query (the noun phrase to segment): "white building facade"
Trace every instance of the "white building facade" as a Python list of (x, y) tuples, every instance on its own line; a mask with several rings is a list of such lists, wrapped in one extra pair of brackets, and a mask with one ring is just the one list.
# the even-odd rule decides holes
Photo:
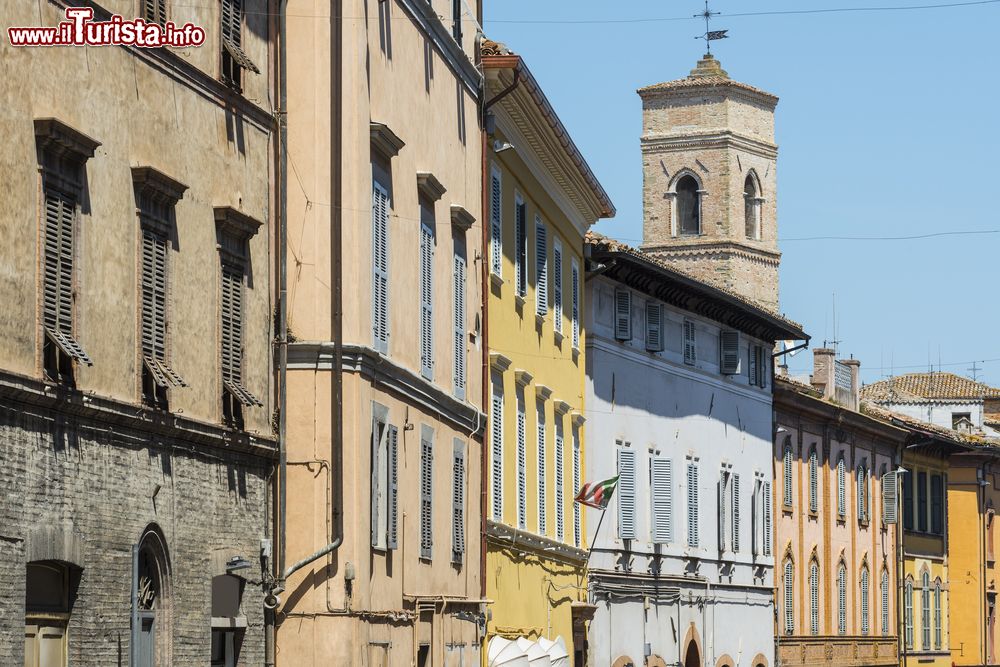
[(590, 561), (590, 601), (596, 608), (589, 634), (590, 663), (623, 667), (630, 665), (736, 666), (769, 667), (774, 664), (772, 504), (772, 351), (776, 340), (806, 338), (799, 326), (756, 306), (732, 292), (706, 284), (622, 244), (592, 235), (587, 242), (587, 426), (589, 434), (585, 481), (597, 481), (620, 475), (618, 486), (601, 522), (596, 509), (587, 522), (593, 552)]

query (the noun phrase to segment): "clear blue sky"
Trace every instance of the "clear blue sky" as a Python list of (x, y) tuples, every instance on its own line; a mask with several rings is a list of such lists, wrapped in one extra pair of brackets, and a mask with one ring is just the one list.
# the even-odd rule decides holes
[[(834, 338), (832, 306), (835, 293), (840, 352), (862, 359), (862, 379), (869, 383), (887, 374), (927, 370), (929, 363), (967, 376), (973, 359), (981, 362), (980, 379), (1000, 386), (1000, 271), (1000, 233), (890, 241), (793, 241), (812, 236), (905, 236), (955, 231), (999, 229), (1000, 158), (1000, 2), (961, 7), (905, 11), (726, 17), (732, 13), (833, 8), (942, 4), (948, 0), (713, 0), (714, 29), (730, 29), (730, 39), (713, 42), (713, 51), (732, 77), (775, 93), (781, 98), (777, 110), (779, 236), (782, 240), (781, 310), (805, 326), (816, 346)], [(599, 223), (597, 231), (637, 245), (641, 239), (640, 102), (637, 87), (685, 76), (705, 49), (693, 36), (704, 32), (704, 23), (695, 20), (604, 23), (570, 22), (687, 17), (705, 9), (697, 0), (598, 2), (591, 0), (486, 0), (485, 33), (522, 55), (618, 209), (617, 218)], [(811, 352), (790, 360), (793, 374), (811, 368)]]

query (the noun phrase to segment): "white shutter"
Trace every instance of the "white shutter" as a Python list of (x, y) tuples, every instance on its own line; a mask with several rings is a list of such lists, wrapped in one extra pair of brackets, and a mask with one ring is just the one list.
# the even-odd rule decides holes
[(717, 523), (717, 541), (719, 553), (725, 552), (727, 548), (726, 530), (727, 526), (727, 517), (729, 510), (727, 505), (728, 493), (729, 471), (723, 470), (717, 483), (717, 508), (718, 512)]
[(555, 332), (562, 334), (563, 328), (563, 315), (562, 286), (563, 282), (562, 265), (562, 248), (558, 238), (554, 241), (553, 254), (552, 276), (553, 284), (553, 323)]
[(516, 430), (517, 444), (517, 508), (518, 526), (521, 530), (526, 528), (526, 418), (523, 394), (519, 390), (517, 398)]
[(809, 467), (809, 508), (811, 512), (818, 512), (818, 454), (814, 447), (810, 452)]
[(751, 510), (751, 553), (754, 558), (760, 553), (762, 542), (760, 533), (763, 519), (760, 497), (762, 490), (762, 482), (755, 474), (753, 492), (751, 496), (752, 505)]
[(862, 635), (869, 635), (869, 613), (870, 609), (869, 598), (869, 573), (867, 567), (862, 569), (860, 586), (861, 590), (861, 631)]
[(784, 448), (783, 465), (783, 502), (786, 507), (792, 507), (793, 481), (793, 461), (792, 448), (791, 444), (786, 444)]
[(883, 636), (887, 636), (890, 632), (889, 625), (889, 582), (887, 570), (883, 569), (882, 571), (880, 587), (881, 589), (881, 630)]
[(386, 446), (387, 458), (387, 521), (387, 533), (386, 540), (388, 549), (396, 549), (398, 545), (398, 428), (394, 425), (389, 425), (387, 429), (388, 434)]
[(383, 485), (380, 473), (381, 468), (380, 453), (385, 435), (385, 429), (382, 423), (373, 417), (371, 426), (372, 430), (371, 437), (371, 451), (370, 462), (371, 466), (370, 485), (371, 492), (370, 505), (370, 543), (372, 547), (380, 547), (382, 537), (380, 529), (380, 515), (383, 505), (383, 500), (386, 490)]
[(810, 631), (812, 635), (818, 635), (819, 631), (819, 581), (818, 566), (814, 560), (810, 565), (809, 585), (810, 603)]
[(452, 562), (461, 564), (465, 549), (465, 514), (464, 510), (465, 494), (465, 450), (463, 441), (457, 438), (454, 441), (453, 464), (452, 512)]
[(646, 322), (646, 350), (653, 352), (663, 351), (664, 347), (663, 334), (662, 309), (662, 305), (653, 301), (647, 301), (645, 306)]
[(672, 520), (673, 516), (672, 497), (672, 463), (670, 459), (655, 457), (650, 459), (651, 499), (651, 530), (653, 543), (668, 544), (672, 539)]
[(579, 349), (580, 343), (579, 301), (579, 268), (575, 259), (572, 262), (571, 274), (572, 306), (572, 345), (574, 349)]
[(631, 292), (627, 289), (615, 289), (615, 339), (622, 341), (627, 341), (631, 339)]
[(838, 602), (838, 633), (842, 635), (846, 634), (846, 570), (844, 564), (840, 563), (838, 570), (837, 584)]
[(388, 190), (376, 181), (373, 182), (372, 227), (373, 262), (372, 311), (373, 344), (376, 349), (384, 354), (388, 353), (389, 322), (388, 305), (389, 298), (388, 221), (390, 203)]
[(786, 560), (784, 565), (783, 580), (783, 588), (784, 596), (783, 605), (785, 629), (785, 635), (792, 635), (794, 632), (794, 575), (793, 564), (791, 560)]
[(500, 383), (503, 380), (497, 377), (493, 384), (493, 389), (491, 413), (491, 477), (492, 519), (499, 522), (503, 520), (503, 404), (504, 400), (502, 387)]
[(683, 323), (683, 355), (684, 363), (689, 364), (695, 364), (697, 360), (695, 333), (695, 322), (685, 319)]
[(691, 547), (699, 547), (699, 542), (698, 497), (698, 471), (697, 464), (690, 461), (687, 465), (687, 544)]
[(732, 498), (732, 551), (738, 553), (740, 550), (740, 478), (739, 474), (732, 474), (732, 488), (731, 492)]
[(763, 556), (772, 556), (772, 509), (771, 484), (768, 480), (763, 483), (763, 496), (762, 500), (763, 506)]
[(536, 315), (545, 316), (548, 311), (548, 283), (547, 260), (547, 230), (540, 218), (536, 216)]
[(557, 414), (555, 429), (555, 494), (556, 534), (557, 540), (564, 541), (564, 463), (563, 440), (563, 430), (561, 420)]
[(863, 465), (859, 464), (856, 471), (857, 503), (857, 510), (858, 518), (861, 522), (866, 518), (865, 499), (865, 477)]
[(501, 278), (502, 275), (502, 189), (501, 172), (494, 166), (491, 171), (491, 192), (490, 211), (491, 233), (491, 259), (490, 264), (492, 273)]
[(883, 519), (887, 525), (894, 525), (898, 523), (898, 481), (897, 472), (893, 471), (884, 473), (881, 478), (882, 486), (882, 497)]
[(843, 456), (838, 459), (837, 470), (837, 500), (838, 516), (842, 517), (846, 516), (846, 465)]
[(547, 501), (547, 471), (546, 448), (546, 427), (544, 409), (544, 403), (539, 400), (538, 407), (537, 432), (537, 468), (538, 533), (545, 536), (547, 529), (546, 505)]
[[(581, 453), (578, 428), (574, 428), (573, 437), (573, 484), (572, 491), (574, 495), (578, 492), (581, 486)], [(573, 502), (574, 524), (574, 546), (578, 548), (581, 547), (582, 537), (581, 507), (579, 503)]]
[(739, 332), (724, 330), (720, 332), (720, 373), (727, 375), (733, 375), (739, 373), (740, 367), (739, 336)]
[(466, 295), (467, 283), (466, 276), (467, 266), (465, 257), (461, 253), (456, 253), (454, 259), (453, 288), (453, 312), (454, 316), (453, 329), (454, 358), (453, 369), (453, 384), (455, 396), (459, 399), (464, 400), (466, 396), (466, 366), (467, 362), (466, 329), (467, 312), (466, 307)]
[(619, 537), (624, 540), (636, 540), (636, 516), (635, 512), (636, 488), (636, 454), (634, 450), (624, 447), (618, 447), (618, 472), (619, 478), (617, 495), (618, 499), (618, 517)]
[(433, 443), (429, 438), (429, 434), (425, 434), (421, 439), (420, 492), (421, 496), (420, 515), (420, 534), (421, 542), (420, 557), (428, 560), (432, 558), (433, 536), (433, 513), (432, 509), (433, 493)]
[(421, 307), (420, 332), (421, 372), (426, 379), (433, 379), (434, 352), (433, 331), (433, 284), (434, 230), (426, 224), (421, 224), (420, 270), (420, 301)]

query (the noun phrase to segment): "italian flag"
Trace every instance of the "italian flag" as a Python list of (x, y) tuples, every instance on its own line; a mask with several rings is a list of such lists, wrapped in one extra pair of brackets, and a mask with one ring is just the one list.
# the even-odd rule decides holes
[(585, 483), (576, 496), (575, 501), (588, 506), (603, 510), (607, 507), (617, 485), (619, 480), (619, 476), (614, 477), (603, 481)]

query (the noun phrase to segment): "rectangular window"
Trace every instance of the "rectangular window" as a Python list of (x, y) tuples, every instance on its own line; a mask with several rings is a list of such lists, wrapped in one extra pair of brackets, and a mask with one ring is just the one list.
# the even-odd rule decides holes
[(618, 460), (617, 468), (619, 477), (617, 493), (618, 499), (618, 526), (619, 538), (625, 540), (636, 540), (636, 509), (635, 505), (636, 495), (636, 452), (625, 443), (617, 448)]
[(846, 463), (841, 453), (837, 466), (837, 504), (839, 517), (845, 517), (847, 508), (846, 497)]
[(556, 237), (553, 248), (552, 280), (553, 306), (553, 321), (554, 331), (559, 334), (562, 334), (563, 328), (563, 310), (562, 287), (563, 283), (562, 266), (562, 248), (560, 240)]
[(433, 380), (434, 352), (433, 327), (434, 316), (433, 311), (433, 303), (434, 287), (433, 283), (435, 232), (433, 207), (428, 203), (422, 201), (420, 205), (421, 224), (420, 231), (420, 322), (419, 327), (420, 335), (421, 375), (429, 380)]
[(748, 347), (749, 367), (749, 385), (763, 388), (767, 386), (767, 360), (764, 347), (760, 345), (752, 345)]
[(724, 330), (720, 332), (720, 372), (725, 375), (734, 375), (740, 372), (740, 357), (739, 334), (737, 331), (728, 331)]
[(491, 243), (490, 250), (491, 254), (490, 261), (491, 274), (502, 278), (502, 259), (503, 255), (502, 244), (502, 183), (500, 170), (495, 165), (491, 167), (490, 215)]
[(547, 230), (540, 217), (536, 216), (535, 221), (536, 237), (536, 314), (542, 318), (548, 313), (548, 271)]
[[(573, 431), (573, 494), (577, 493), (581, 486), (582, 463), (581, 458), (581, 446), (578, 427), (574, 426)], [(582, 542), (582, 527), (581, 504), (573, 502), (574, 524), (574, 546), (580, 549)]]
[(543, 401), (538, 401), (537, 414), (537, 498), (538, 532), (542, 535), (546, 535), (547, 527), (546, 505), (547, 501), (547, 465), (545, 409)]
[(732, 481), (731, 497), (732, 501), (732, 534), (731, 539), (732, 551), (737, 554), (740, 550), (740, 474), (732, 474)]
[(555, 423), (555, 504), (556, 536), (558, 541), (564, 541), (564, 472), (563, 431), (561, 416), (557, 415)]
[(718, 493), (717, 502), (717, 507), (718, 549), (720, 553), (727, 551), (727, 528), (731, 506), (730, 496), (731, 492), (731, 473), (726, 467), (720, 472), (720, 477), (717, 486)]
[(944, 498), (943, 479), (942, 475), (936, 474), (930, 475), (930, 502), (931, 522), (930, 524), (931, 532), (936, 535), (942, 535), (944, 531)]
[(683, 359), (685, 364), (695, 364), (697, 360), (695, 334), (695, 324), (692, 320), (685, 319), (683, 322)]
[(244, 426), (243, 417), (243, 407), (263, 406), (263, 403), (244, 387), (243, 368), (244, 350), (243, 343), (244, 321), (244, 284), (246, 271), (244, 263), (224, 255), (221, 264), (221, 308), (220, 313), (221, 365), (223, 385), (223, 420), (228, 425), (241, 430)]
[(645, 306), (646, 324), (646, 350), (652, 352), (661, 352), (664, 348), (662, 304), (652, 301), (647, 301)]
[(614, 334), (616, 339), (620, 341), (628, 341), (632, 338), (631, 327), (631, 292), (627, 288), (615, 289), (614, 295), (615, 297), (615, 325)]
[(242, 49), (243, 5), (243, 0), (221, 0), (221, 39), (222, 77), (223, 81), (237, 90), (242, 90), (242, 73), (244, 69), (259, 74), (259, 70)]
[(914, 530), (913, 486), (914, 488), (913, 471), (910, 471), (901, 475), (901, 481), (903, 489), (903, 514), (904, 528), (907, 530)]
[(372, 403), (371, 499), (371, 546), (378, 549), (395, 549), (397, 545), (397, 447), (398, 435), (396, 427), (387, 423), (388, 411), (386, 407)]
[(818, 454), (814, 446), (810, 452), (809, 467), (809, 508), (811, 512), (818, 512)]
[(516, 453), (517, 459), (517, 506), (518, 528), (526, 529), (526, 487), (527, 483), (526, 474), (526, 412), (523, 388), (518, 388), (516, 394), (516, 423), (517, 449)]
[(928, 476), (926, 472), (918, 472), (916, 477), (917, 481), (917, 529), (921, 532), (928, 532), (928, 491), (927, 478)]
[(792, 507), (793, 483), (793, 455), (792, 446), (789, 440), (784, 447), (783, 464), (783, 502), (785, 507)]
[(572, 261), (571, 270), (572, 311), (572, 343), (573, 349), (579, 349), (580, 345), (579, 299), (579, 268), (575, 257)]
[(167, 20), (167, 0), (143, 0), (142, 9), (142, 18), (148, 23), (155, 23), (164, 26)]
[(699, 493), (698, 484), (698, 470), (697, 463), (689, 460), (687, 467), (687, 544), (691, 547), (699, 547), (698, 497)]
[(454, 395), (460, 400), (464, 400), (466, 396), (467, 374), (467, 357), (466, 334), (467, 308), (467, 266), (465, 242), (464, 237), (456, 237), (454, 243), (453, 292), (453, 383)]
[(889, 617), (890, 619), (889, 608), (889, 580), (887, 570), (883, 569), (881, 577), (880, 589), (881, 601), (881, 631), (883, 636), (888, 636), (890, 632)]
[(898, 521), (898, 485), (899, 477), (897, 472), (887, 472), (883, 464), (881, 479), (882, 493), (882, 514), (884, 522), (888, 525), (895, 525)]
[(372, 295), (372, 315), (373, 345), (375, 349), (383, 354), (388, 354), (389, 320), (389, 213), (391, 205), (389, 192), (381, 183), (373, 180), (372, 226), (373, 268)]
[(764, 517), (763, 524), (763, 555), (768, 557), (772, 555), (772, 508), (771, 485), (770, 481), (765, 481), (762, 486), (763, 490), (763, 513)]
[(502, 383), (502, 375), (494, 374), (493, 381), (490, 430), (491, 434), (491, 481), (492, 517), (494, 521), (501, 522), (503, 518), (503, 453), (504, 447), (503, 420), (504, 395)]
[(452, 517), (452, 563), (461, 564), (465, 550), (465, 513), (464, 509), (466, 476), (465, 451), (465, 444), (461, 439), (455, 438), (453, 442)]
[(426, 425), (422, 427), (421, 440), (420, 491), (420, 558), (429, 560), (432, 558), (433, 532), (433, 429)]
[(515, 287), (516, 295), (522, 297), (526, 296), (527, 286), (527, 240), (526, 217), (526, 206), (520, 194), (515, 194)]
[(672, 476), (672, 461), (666, 458), (658, 457), (650, 457), (651, 530), (653, 543), (665, 544), (671, 542), (672, 538), (673, 519)]

